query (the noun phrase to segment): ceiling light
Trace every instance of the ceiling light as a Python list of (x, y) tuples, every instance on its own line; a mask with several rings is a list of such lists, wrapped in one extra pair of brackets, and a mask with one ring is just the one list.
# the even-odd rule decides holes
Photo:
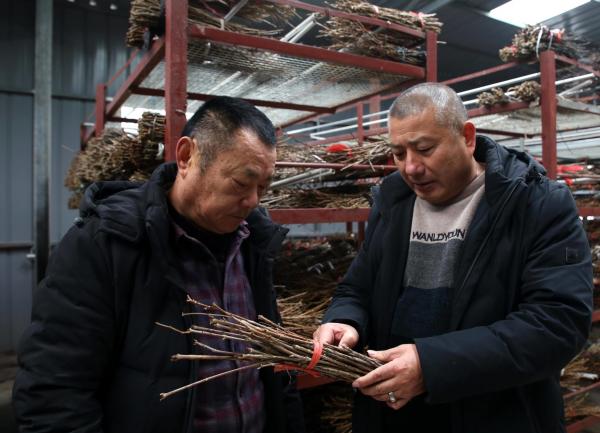
[(89, 5), (93, 7), (97, 6), (97, 4), (96, 0), (89, 0)]
[(118, 9), (117, 5), (113, 3), (110, 3), (110, 7), (109, 5), (110, 10), (114, 11)]
[(591, 0), (511, 0), (494, 9), (489, 12), (490, 17), (521, 27), (536, 24), (566, 12), (590, 1)]

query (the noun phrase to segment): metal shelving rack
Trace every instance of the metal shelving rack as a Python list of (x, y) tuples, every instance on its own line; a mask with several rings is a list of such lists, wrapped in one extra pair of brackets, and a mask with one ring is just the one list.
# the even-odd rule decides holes
[[(437, 34), (430, 31), (424, 32), (384, 21), (292, 0), (265, 0), (284, 6), (289, 6), (323, 16), (356, 20), (366, 25), (390, 29), (403, 33), (423, 43), (426, 50), (425, 67), (379, 59), (263, 37), (246, 35), (199, 25), (180, 26), (187, 20), (188, 0), (165, 0), (165, 35), (152, 42), (149, 50), (142, 55), (133, 71), (109, 102), (106, 97), (107, 87), (114, 79), (97, 86), (95, 116), (95, 125), (83, 124), (81, 131), (82, 145), (93, 135), (99, 136), (107, 124), (113, 122), (137, 122), (117, 115), (122, 106), (140, 106), (151, 109), (164, 109), (166, 114), (165, 157), (167, 161), (174, 159), (175, 145), (186, 120), (186, 111), (194, 111), (200, 103), (216, 95), (239, 96), (259, 107), (273, 120), (276, 127), (283, 128), (309, 119), (317, 115), (330, 114), (363, 101), (387, 91), (397, 90), (421, 81), (437, 81)], [(358, 222), (359, 241), (364, 237), (364, 224), (368, 215), (368, 209), (273, 209), (272, 214), (274, 221), (286, 224), (297, 223), (346, 222), (350, 232), (353, 222)], [(268, 79), (253, 87), (243, 87), (266, 69), (272, 72)], [(225, 88), (241, 90), (237, 94)]]
[(150, 49), (144, 53), (134, 70), (108, 104), (106, 98), (106, 83), (98, 85), (97, 91), (94, 128), (82, 131), (83, 141), (101, 133), (108, 122), (136, 121), (138, 119), (122, 119), (117, 112), (124, 105), (166, 110), (165, 156), (168, 161), (174, 159), (174, 146), (186, 121), (185, 111), (193, 112), (201, 102), (217, 95), (239, 96), (262, 108), (278, 128), (282, 128), (319, 114), (335, 113), (339, 108), (384, 92), (424, 80), (435, 81), (437, 66), (437, 35), (433, 32), (424, 32), (373, 18), (351, 14), (294, 0), (265, 0), (270, 2), (326, 16), (356, 20), (370, 26), (392, 29), (424, 43), (427, 53), (425, 67), (337, 51), (264, 37), (247, 35), (194, 24), (180, 26), (187, 21), (188, 0), (165, 0), (165, 35), (152, 42)]

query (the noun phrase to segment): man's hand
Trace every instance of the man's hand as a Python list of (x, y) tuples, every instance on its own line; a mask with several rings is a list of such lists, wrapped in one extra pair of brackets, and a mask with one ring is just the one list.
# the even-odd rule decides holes
[(364, 394), (370, 396), (379, 401), (386, 402), (389, 407), (396, 410), (404, 406), (409, 400), (425, 391), (424, 383), (418, 353), (414, 344), (405, 344), (383, 351), (367, 351), (370, 357), (386, 363), (353, 382), (352, 386), (359, 389)]
[(357, 330), (350, 325), (339, 323), (326, 323), (318, 327), (313, 335), (313, 339), (325, 344), (337, 345), (341, 347), (353, 348), (357, 344), (359, 337)]

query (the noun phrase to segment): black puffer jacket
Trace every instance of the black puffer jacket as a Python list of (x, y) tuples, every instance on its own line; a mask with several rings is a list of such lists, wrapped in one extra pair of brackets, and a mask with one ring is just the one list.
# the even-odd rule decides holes
[[(157, 169), (149, 182), (141, 186), (127, 182), (94, 183), (87, 191), (81, 213), (83, 218), (67, 233), (52, 255), (47, 275), (35, 293), (32, 322), (22, 339), (19, 350), (19, 370), (14, 387), (13, 404), (22, 432), (141, 432), (172, 433), (191, 432), (191, 411), (195, 392), (202, 392), (201, 387), (176, 394), (161, 402), (158, 394), (190, 383), (195, 376), (192, 362), (170, 362), (171, 354), (191, 352), (191, 339), (157, 326), (156, 321), (184, 329), (191, 324), (180, 314), (188, 308), (183, 284), (180, 280), (169, 243), (169, 220), (165, 193), (174, 180), (177, 169), (175, 164), (166, 164)], [(246, 270), (253, 290), (257, 312), (273, 320), (278, 320), (271, 274), (274, 255), (279, 249), (286, 232), (256, 209), (248, 218), (251, 234), (242, 247)], [(289, 374), (275, 375), (271, 369), (262, 369), (261, 374), (265, 391), (268, 432), (303, 431), (303, 423), (298, 396), (289, 384)]]
[[(486, 163), (485, 193), (467, 233), (459, 262), (452, 304), (450, 332), (438, 336), (415, 339), (427, 390), (426, 403), (450, 405), (453, 433), (564, 433), (563, 406), (558, 377), (561, 369), (584, 345), (590, 327), (592, 303), (592, 275), (590, 249), (573, 200), (567, 188), (547, 179), (541, 166), (526, 154), (506, 149), (483, 137), (478, 137), (475, 158)], [(366, 241), (337, 291), (324, 321), (344, 321), (357, 326), (363, 343), (374, 349), (390, 348), (390, 327), (397, 299), (401, 292), (415, 196), (398, 174), (392, 174), (383, 183), (371, 213)], [(354, 433), (381, 433), (380, 421), (387, 406), (359, 394), (356, 401)], [(402, 426), (402, 431), (420, 431), (418, 418), (412, 424)]]

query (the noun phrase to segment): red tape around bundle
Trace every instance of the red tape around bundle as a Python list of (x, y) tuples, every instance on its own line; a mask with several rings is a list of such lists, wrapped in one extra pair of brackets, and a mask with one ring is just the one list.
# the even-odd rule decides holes
[(304, 372), (314, 377), (318, 377), (321, 375), (313, 369), (318, 363), (322, 355), (323, 350), (323, 346), (321, 342), (315, 340), (313, 343), (313, 351), (310, 363), (308, 364), (306, 368), (303, 368), (292, 365), (286, 364), (279, 364), (274, 367), (275, 372), (295, 370)]

